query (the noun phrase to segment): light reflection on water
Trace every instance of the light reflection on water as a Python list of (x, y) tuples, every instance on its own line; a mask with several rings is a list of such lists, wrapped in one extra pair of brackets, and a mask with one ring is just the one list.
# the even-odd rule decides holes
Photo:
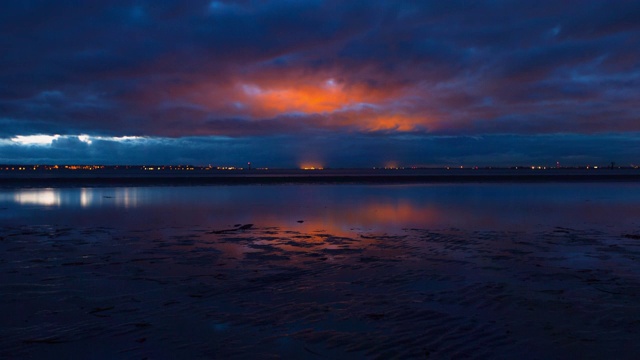
[(176, 226), (226, 227), (235, 224), (253, 223), (257, 226), (294, 227), (298, 230), (311, 232), (321, 230), (338, 235), (355, 231), (373, 231), (398, 232), (405, 228), (521, 229), (526, 230), (547, 226), (570, 226), (604, 228), (617, 227), (635, 227), (640, 216), (640, 185), (624, 183), (550, 184), (454, 184), (422, 185), (281, 185), (144, 187), (88, 188), (0, 189), (0, 221), (4, 224), (54, 224), (140, 228)]
[(106, 196), (102, 189), (86, 188), (74, 189), (48, 188), (43, 189), (19, 189), (11, 192), (3, 191), (0, 196), (0, 201), (7, 202), (12, 197), (15, 203), (21, 205), (34, 205), (46, 207), (57, 206), (55, 207), (76, 208), (79, 206), (82, 208), (109, 206), (128, 208), (133, 208), (137, 207), (138, 198), (137, 193), (138, 188), (116, 188), (108, 191)]
[(41, 190), (24, 190), (16, 192), (13, 196), (14, 201), (19, 204), (23, 205), (27, 205), (34, 204), (32, 205), (53, 206), (59, 206), (61, 202), (60, 199), (60, 193), (55, 189), (45, 189)]
[[(138, 198), (137, 193), (137, 188), (117, 188), (106, 193), (111, 195), (105, 195), (105, 193), (93, 188), (82, 188), (80, 191), (80, 206), (83, 208), (97, 207), (112, 206), (123, 208), (133, 208), (137, 207)], [(70, 203), (65, 205), (76, 206), (73, 202), (75, 197), (71, 196), (69, 198)]]

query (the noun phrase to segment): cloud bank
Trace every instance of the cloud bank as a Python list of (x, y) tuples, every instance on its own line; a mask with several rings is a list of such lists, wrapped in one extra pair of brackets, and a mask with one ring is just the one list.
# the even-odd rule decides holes
[[(633, 1), (525, 2), (511, 1), (196, 1), (97, 1), (4, 1), (0, 14), (0, 43), (5, 51), (0, 60), (0, 145), (4, 160), (40, 160), (40, 151), (49, 151), (51, 159), (60, 145), (80, 134), (102, 138), (136, 136), (155, 140), (145, 142), (160, 161), (203, 160), (199, 156), (176, 152), (175, 148), (200, 146), (226, 156), (225, 162), (239, 162), (258, 153), (274, 166), (286, 166), (296, 161), (287, 151), (316, 146), (318, 155), (344, 166), (384, 161), (386, 154), (397, 153), (406, 164), (480, 157), (477, 162), (492, 163), (497, 157), (466, 145), (459, 147), (442, 139), (483, 137), (486, 148), (495, 149), (507, 163), (511, 154), (533, 160), (570, 156), (597, 159), (610, 139), (633, 139), (640, 130), (640, 20), (640, 3)], [(145, 152), (128, 153), (130, 144), (108, 141), (111, 145), (79, 141), (61, 158), (81, 161), (89, 156), (73, 157), (74, 146), (87, 146), (107, 160), (122, 151), (122, 162), (132, 162)], [(8, 139), (28, 135), (63, 136), (45, 147), (22, 146), (18, 152)], [(516, 140), (539, 144), (511, 152), (508, 143)], [(606, 155), (630, 163), (634, 155), (622, 150)], [(428, 156), (430, 143), (439, 143), (438, 156)], [(550, 146), (571, 138), (564, 149)], [(371, 152), (376, 143), (387, 152)]]

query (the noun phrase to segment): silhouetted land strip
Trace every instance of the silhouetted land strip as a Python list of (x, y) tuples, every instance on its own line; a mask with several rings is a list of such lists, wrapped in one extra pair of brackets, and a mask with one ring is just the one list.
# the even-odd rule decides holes
[(449, 170), (433, 170), (328, 170), (316, 171), (280, 170), (258, 171), (218, 171), (160, 172), (118, 170), (119, 171), (102, 171), (4, 172), (0, 173), (0, 184), (7, 186), (127, 186), (154, 185), (191, 185), (278, 184), (339, 184), (343, 183), (372, 184), (413, 184), (436, 183), (490, 183), (503, 182), (507, 183), (564, 182), (640, 182), (640, 169), (607, 169), (587, 170), (583, 169), (519, 170), (504, 169), (494, 170), (455, 169)]

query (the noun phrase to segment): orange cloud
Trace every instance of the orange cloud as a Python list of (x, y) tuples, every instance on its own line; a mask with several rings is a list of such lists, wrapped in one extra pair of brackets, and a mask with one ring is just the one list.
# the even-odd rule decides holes
[(414, 104), (403, 103), (403, 99), (413, 96), (408, 89), (395, 86), (373, 86), (367, 83), (351, 83), (336, 79), (329, 74), (316, 74), (300, 73), (292, 70), (279, 73), (270, 73), (264, 72), (236, 78), (228, 78), (218, 81), (214, 80), (200, 79), (172, 86), (163, 90), (161, 99), (140, 99), (144, 102), (160, 101), (165, 104), (194, 105), (199, 112), (215, 114), (221, 118), (230, 118), (239, 117), (258, 121), (262, 119), (271, 119), (289, 114), (300, 114), (312, 116), (307, 118), (311, 126), (332, 129), (347, 128), (366, 132), (387, 131), (407, 132), (434, 128), (438, 125), (435, 119), (415, 109)]
[(347, 109), (353, 106), (364, 104), (377, 104), (393, 96), (374, 89), (369, 89), (364, 86), (345, 86), (330, 78), (319, 80), (309, 80), (301, 79), (297, 82), (288, 81), (284, 82), (272, 81), (266, 84), (240, 83), (236, 86), (242, 89), (242, 97), (241, 102), (248, 105), (253, 111), (262, 115), (271, 116), (294, 112), (300, 112), (309, 114), (328, 113)]
[(369, 132), (384, 131), (395, 131), (406, 132), (424, 129), (433, 130), (439, 126), (438, 122), (433, 118), (425, 114), (420, 113), (416, 114), (394, 112), (393, 109), (386, 109), (367, 109), (348, 111), (343, 113), (335, 114), (327, 121), (327, 125), (334, 127), (348, 127)]
[(364, 123), (368, 126), (364, 129), (371, 131), (380, 131), (391, 130), (407, 132), (408, 131), (412, 131), (428, 123), (427, 119), (423, 117), (402, 115), (398, 114), (392, 114), (388, 115), (379, 115)]

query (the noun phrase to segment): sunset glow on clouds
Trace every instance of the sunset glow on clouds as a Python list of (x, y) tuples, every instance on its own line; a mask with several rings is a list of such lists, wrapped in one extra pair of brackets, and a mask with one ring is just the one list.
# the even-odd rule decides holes
[[(334, 161), (334, 166), (373, 166), (391, 160), (406, 164), (443, 164), (468, 159), (487, 164), (554, 159), (575, 163), (598, 161), (640, 162), (629, 148), (620, 149), (621, 144), (633, 144), (640, 130), (640, 55), (640, 5), (636, 2), (585, 1), (575, 4), (546, 1), (527, 4), (515, 1), (495, 2), (438, 1), (414, 2), (392, 1), (214, 1), (141, 1), (134, 4), (105, 1), (77, 4), (43, 1), (4, 3), (0, 16), (0, 28), (5, 55), (0, 59), (0, 162), (62, 159), (82, 161), (116, 158), (120, 161), (154, 161), (208, 163), (212, 158), (229, 163), (242, 163), (256, 157), (272, 166), (294, 166), (304, 151)], [(127, 159), (128, 144), (112, 139), (136, 136), (155, 150), (144, 156), (136, 154)], [(202, 146), (201, 151), (170, 157), (179, 145)], [(29, 144), (30, 139), (46, 139), (41, 145), (51, 146), (48, 156)], [(76, 152), (74, 146), (91, 146), (92, 151)], [(549, 146), (554, 140), (574, 147)], [(341, 158), (335, 156), (336, 149), (346, 149)], [(430, 144), (437, 142), (441, 147), (434, 151)], [(310, 143), (323, 147), (309, 150)], [(540, 153), (540, 145), (550, 150)]]

